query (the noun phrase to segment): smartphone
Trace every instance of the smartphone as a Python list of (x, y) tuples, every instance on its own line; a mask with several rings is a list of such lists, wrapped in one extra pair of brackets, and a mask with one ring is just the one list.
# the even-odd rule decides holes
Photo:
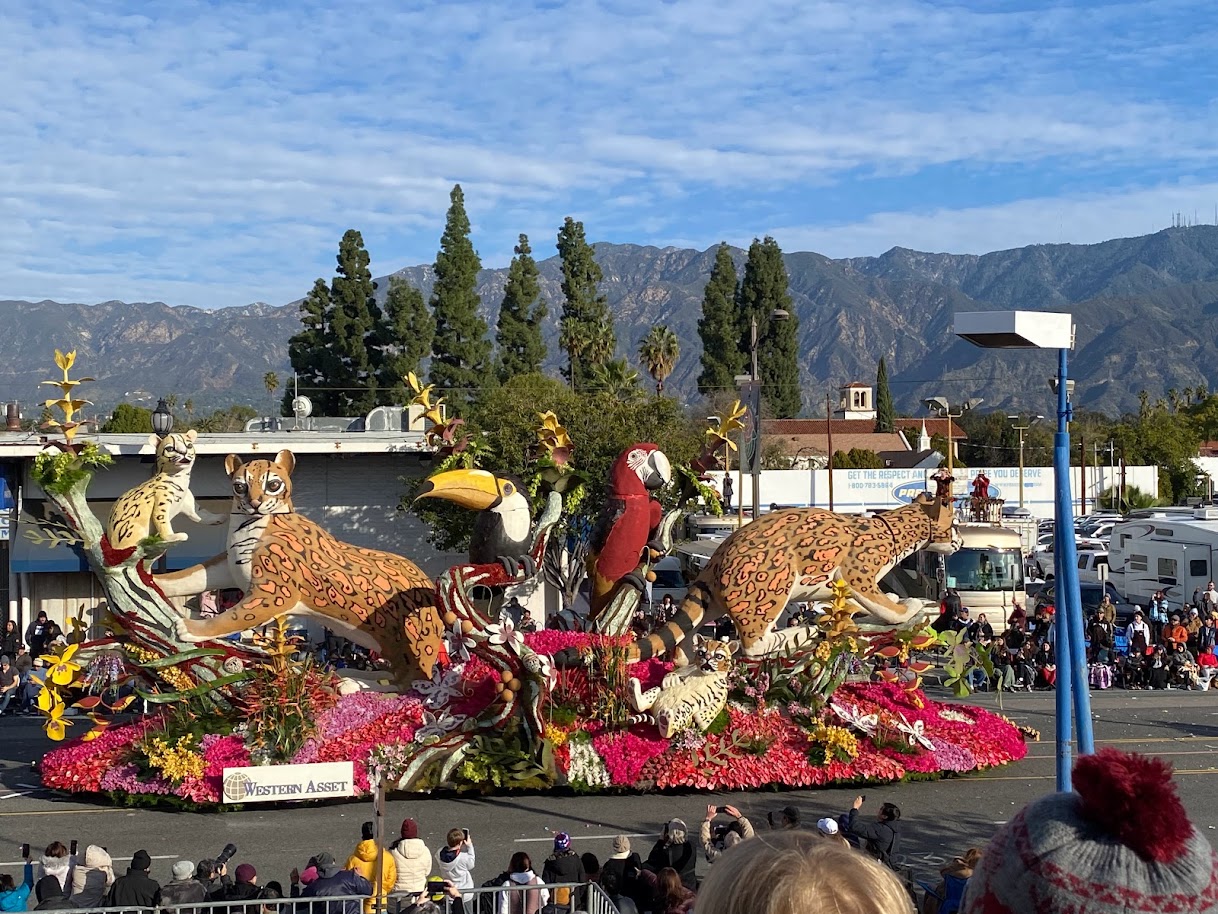
[(729, 809), (725, 806), (717, 806), (717, 812), (720, 813), (727, 814)]
[(462, 831), (466, 840), (469, 840), (470, 836), (470, 832), (468, 828), (463, 828)]
[(29, 859), (30, 853), (30, 845), (26, 843), (21, 846), (21, 857), (23, 861)]
[(70, 856), (76, 856), (78, 849), (78, 839), (73, 839), (70, 843)]

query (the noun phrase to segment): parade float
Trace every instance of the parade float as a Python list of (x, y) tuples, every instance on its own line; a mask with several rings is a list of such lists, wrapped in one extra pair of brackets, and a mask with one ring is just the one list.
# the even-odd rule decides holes
[[(675, 617), (648, 634), (631, 631), (652, 564), (672, 549), (674, 525), (695, 499), (718, 509), (705, 477), (740, 426), (739, 406), (707, 433), (701, 455), (675, 468), (660, 449), (644, 442), (626, 449), (613, 465), (607, 497), (590, 536), (588, 566), (590, 611), (583, 631), (520, 631), (502, 607), (513, 590), (530, 583), (544, 563), (563, 559), (566, 514), (582, 495), (576, 444), (553, 413), (539, 413), (531, 476), (510, 480), (478, 465), (481, 450), (456, 420), (446, 420), (432, 390), (409, 377), (436, 449), (435, 469), (416, 493), (417, 503), (445, 502), (475, 513), (468, 561), (431, 580), (408, 558), (344, 544), (292, 508), (290, 451), (247, 462), (232, 454), (225, 463), (234, 490), (230, 516), (197, 511), (189, 486), (195, 437), (189, 432), (159, 439), (154, 477), (120, 497), (104, 528), (88, 506), (87, 485), (110, 461), (96, 443), (78, 438), (74, 353), (56, 353), (61, 396), (46, 405), (62, 414), (33, 474), (62, 523), (72, 530), (108, 598), (104, 636), (90, 638), (79, 620), (57, 654), (46, 657), (46, 685), (37, 700), (49, 737), (67, 742), (47, 753), (38, 767), (47, 788), (123, 801), (206, 806), (221, 804), (225, 768), (351, 761), (357, 796), (382, 786), (401, 791), (742, 789), (888, 782), (978, 771), (1024, 757), (1024, 733), (1004, 718), (969, 705), (932, 701), (920, 680), (937, 662), (945, 684), (964, 695), (969, 672), (989, 666), (984, 651), (921, 627), (919, 606), (884, 595), (877, 582), (896, 562), (919, 548), (951, 551), (956, 545), (954, 517), (945, 493), (926, 494), (905, 507), (865, 520), (807, 508), (767, 514), (725, 540), (690, 587)], [(355, 677), (322, 669), (287, 633), (287, 617), (308, 615), (381, 656), (382, 669)], [(228, 550), (205, 564), (166, 574), (152, 573), (155, 560), (185, 538), (172, 525), (180, 513), (198, 522), (229, 524)], [(221, 587), (237, 587), (244, 594), (236, 606), (208, 618), (191, 618), (183, 598)], [(818, 608), (809, 625), (777, 628), (784, 610), (795, 599)], [(732, 640), (701, 638), (704, 625), (729, 619)], [(132, 701), (150, 710), (132, 717)], [(69, 726), (86, 731), (67, 741)]]

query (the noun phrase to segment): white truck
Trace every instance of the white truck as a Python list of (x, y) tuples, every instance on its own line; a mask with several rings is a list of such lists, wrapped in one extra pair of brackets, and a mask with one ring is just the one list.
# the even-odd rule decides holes
[(1184, 511), (1157, 509), (1134, 513), (1113, 528), (1108, 554), (1109, 579), (1130, 602), (1145, 605), (1156, 591), (1163, 590), (1171, 604), (1177, 606), (1191, 601), (1194, 590), (1204, 591), (1215, 576), (1218, 557), (1218, 508), (1210, 505)]

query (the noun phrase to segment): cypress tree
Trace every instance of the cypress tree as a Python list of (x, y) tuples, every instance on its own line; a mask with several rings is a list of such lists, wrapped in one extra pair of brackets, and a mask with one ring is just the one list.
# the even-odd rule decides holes
[(603, 278), (603, 273), (593, 257), (593, 250), (587, 243), (583, 224), (567, 216), (558, 234), (557, 247), (562, 263), (564, 303), (560, 324), (560, 346), (568, 355), (568, 364), (562, 371), (574, 390), (588, 386), (594, 366), (611, 360), (616, 347), (616, 339), (606, 297), (600, 294), (598, 285)]
[(880, 433), (892, 433), (895, 429), (895, 411), (889, 384), (885, 358), (881, 357), (877, 370), (876, 387), (876, 419), (875, 432)]
[(541, 324), (548, 312), (546, 304), (540, 297), (539, 272), (526, 235), (521, 233), (510, 267), (497, 323), (496, 341), (498, 352), (496, 374), (501, 384), (513, 377), (539, 371), (546, 355), (546, 348), (541, 332)]
[(390, 277), (382, 324), (378, 334), (378, 349), (381, 354), (381, 363), (378, 373), (378, 382), (383, 400), (403, 405), (410, 397), (404, 379), (408, 372), (419, 373), (421, 361), (430, 355), (435, 331), (435, 322), (420, 290), (401, 277)]
[(739, 346), (739, 319), (737, 301), (738, 284), (736, 270), (729, 246), (724, 241), (717, 249), (715, 262), (704, 291), (701, 317), (698, 323), (698, 332), (702, 347), (701, 363), (702, 369), (697, 381), (699, 391), (705, 395), (734, 388), (736, 375), (743, 372), (745, 361)]
[(476, 290), (477, 275), (482, 265), (469, 237), (470, 225), (465, 209), (462, 189), (458, 183), (451, 192), (446, 226), (434, 267), (435, 275), (431, 304), (435, 325), (429, 378), (451, 406), (460, 410), (490, 378), (491, 343), (487, 336), (488, 326), (479, 313), (480, 300)]
[(374, 407), (377, 399), (376, 362), (372, 349), (375, 333), (382, 318), (374, 297), (375, 289), (369, 266), (370, 260), (360, 232), (348, 229), (340, 242), (337, 273), (330, 286), (331, 323), (330, 330), (330, 345), (337, 358), (337, 373), (329, 378), (333, 388), (333, 415), (363, 415)]
[[(756, 317), (758, 329), (758, 362), (763, 396), (776, 418), (790, 418), (800, 414), (802, 402), (798, 362), (798, 320), (793, 311), (788, 279), (780, 248), (772, 237), (766, 236), (763, 241), (754, 240), (750, 248), (737, 300), (740, 323), (740, 350), (748, 356), (751, 346), (751, 319)], [(777, 308), (787, 312), (786, 320), (773, 320), (772, 315)]]
[[(329, 347), (331, 313), (329, 289), (325, 280), (319, 277), (300, 305), (301, 330), (289, 339), (289, 362), (297, 375), (300, 388), (314, 403), (319, 415), (335, 414), (331, 410), (333, 395), (331, 377), (336, 373), (337, 357)], [(291, 415), (291, 404), (295, 391), (288, 388), (284, 398), (285, 415)]]

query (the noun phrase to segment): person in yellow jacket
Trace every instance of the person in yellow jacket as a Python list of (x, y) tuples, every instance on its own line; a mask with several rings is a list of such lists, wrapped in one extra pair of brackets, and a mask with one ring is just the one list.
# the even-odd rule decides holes
[[(347, 862), (345, 868), (357, 872), (369, 881), (374, 886), (374, 893), (364, 904), (365, 914), (374, 914), (375, 906), (375, 890), (377, 883), (374, 875), (378, 853), (378, 848), (374, 838), (374, 823), (369, 821), (362, 824), (362, 838)], [(381, 881), (380, 880), (382, 899), (386, 898), (394, 889), (397, 876), (396, 868), (391, 852), (383, 851), (382, 858)]]

